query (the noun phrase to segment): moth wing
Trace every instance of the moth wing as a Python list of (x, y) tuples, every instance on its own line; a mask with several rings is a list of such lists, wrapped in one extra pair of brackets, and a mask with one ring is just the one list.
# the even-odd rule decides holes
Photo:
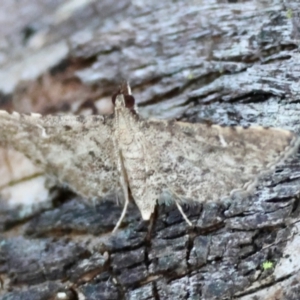
[(88, 198), (103, 197), (113, 194), (118, 184), (118, 175), (114, 159), (113, 144), (111, 136), (112, 120), (101, 116), (42, 116), (37, 114), (23, 115), (17, 113), (9, 114), (4, 111), (0, 111), (0, 143), (5, 146), (11, 146), (16, 150), (22, 152), (36, 164), (44, 169), (46, 173), (53, 175), (62, 183), (67, 184), (71, 189)]
[(197, 201), (201, 202), (216, 201), (231, 194), (234, 190), (243, 190), (249, 192), (254, 188), (259, 178), (275, 167), (277, 163), (283, 160), (297, 149), (299, 145), (299, 139), (293, 132), (281, 129), (272, 128), (268, 129), (259, 126), (246, 128), (240, 127), (223, 127), (216, 125), (194, 124), (170, 121), (146, 120), (141, 123), (141, 129), (146, 139), (149, 155), (147, 159), (152, 167), (153, 176), (149, 178), (149, 184), (161, 186), (161, 197), (166, 199), (176, 196), (178, 201)]

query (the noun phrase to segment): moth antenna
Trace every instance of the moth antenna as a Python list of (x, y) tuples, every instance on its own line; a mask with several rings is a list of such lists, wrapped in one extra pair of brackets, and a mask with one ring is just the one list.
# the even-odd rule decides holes
[(190, 220), (189, 220), (187, 216), (184, 212), (180, 204), (175, 200), (176, 205), (179, 211), (188, 225), (192, 227), (193, 225)]
[(131, 87), (130, 86), (129, 82), (127, 82), (127, 87), (128, 95), (132, 95)]
[(131, 87), (130, 86), (129, 81), (123, 80), (120, 85), (119, 88), (118, 93), (126, 95), (132, 95)]

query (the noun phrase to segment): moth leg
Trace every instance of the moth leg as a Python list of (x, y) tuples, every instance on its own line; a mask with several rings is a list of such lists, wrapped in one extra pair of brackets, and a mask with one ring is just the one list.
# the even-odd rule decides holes
[(184, 219), (188, 224), (189, 226), (193, 226), (193, 225), (184, 212), (182, 208), (179, 203), (175, 200), (176, 205), (178, 209), (182, 215)]
[(124, 194), (125, 200), (125, 201), (121, 216), (120, 217), (112, 232), (114, 233), (120, 226), (126, 214), (128, 208), (129, 202), (129, 200), (128, 187), (124, 178), (124, 176), (121, 176), (121, 186)]
[[(123, 209), (120, 217), (112, 232), (115, 233), (120, 226), (126, 214), (128, 207), (129, 203), (129, 199), (128, 186), (126, 179), (126, 174), (125, 169), (123, 163), (122, 156), (119, 150), (116, 154), (117, 160), (117, 167), (120, 174), (120, 182), (121, 186), (124, 196), (125, 200)], [(115, 147), (117, 145), (115, 141), (114, 142)], [(119, 148), (114, 148), (117, 149)]]
[(176, 198), (178, 199), (179, 198), (180, 200), (180, 196), (175, 192), (171, 186), (168, 186), (169, 189), (174, 198), (174, 200), (179, 211), (184, 219), (187, 223), (188, 225), (192, 227), (193, 225), (184, 212), (181, 206), (176, 199)]

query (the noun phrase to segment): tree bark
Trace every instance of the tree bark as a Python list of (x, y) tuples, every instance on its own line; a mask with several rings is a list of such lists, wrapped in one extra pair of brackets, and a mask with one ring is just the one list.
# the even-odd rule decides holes
[[(249, 1), (245, 2), (223, 1), (131, 1), (69, 1), (23, 0), (17, 3), (7, 0), (1, 2), (3, 14), (1, 29), (0, 69), (1, 109), (45, 113), (93, 113), (104, 110), (103, 105), (123, 79), (129, 80), (142, 115), (160, 118), (176, 118), (191, 122), (208, 121), (224, 125), (259, 125), (286, 128), (299, 133), (299, 24), (298, 1)], [(94, 207), (89, 206), (79, 197), (61, 189), (47, 209), (41, 208), (25, 214), (26, 205), (21, 209), (14, 207), (4, 209), (0, 199), (0, 286), (0, 299), (203, 299), (299, 299), (299, 218), (300, 166), (299, 157), (295, 156), (277, 168), (276, 172), (261, 182), (254, 196), (242, 202), (215, 203), (185, 207), (185, 212), (196, 226), (193, 230), (188, 227), (175, 206), (159, 206), (152, 226), (143, 222), (135, 205), (131, 205), (122, 227), (116, 234), (110, 233), (121, 213), (122, 207), (110, 202), (97, 203)]]

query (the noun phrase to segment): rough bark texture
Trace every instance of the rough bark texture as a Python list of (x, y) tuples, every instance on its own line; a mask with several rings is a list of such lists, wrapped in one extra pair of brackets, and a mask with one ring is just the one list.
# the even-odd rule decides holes
[[(79, 112), (90, 107), (95, 112), (94, 101), (109, 97), (122, 78), (129, 79), (142, 115), (169, 118), (177, 117), (190, 122), (208, 120), (221, 124), (255, 124), (288, 128), (300, 133), (299, 38), (300, 32), (299, 1), (199, 1), (113, 1), (7, 0), (1, 1), (0, 38), (0, 84), (2, 109), (48, 113), (65, 111)], [(25, 215), (15, 209), (1, 212), (0, 231), (0, 299), (140, 299), (299, 299), (300, 286), (299, 255), (299, 225), (300, 159), (293, 157), (262, 183), (254, 197), (241, 203), (201, 205), (184, 209), (198, 229), (189, 229), (175, 207), (159, 207), (151, 230), (142, 222), (137, 208), (132, 204), (122, 229), (112, 236), (111, 231), (121, 212), (121, 207), (109, 202), (90, 207), (75, 195), (62, 192), (50, 208)]]

